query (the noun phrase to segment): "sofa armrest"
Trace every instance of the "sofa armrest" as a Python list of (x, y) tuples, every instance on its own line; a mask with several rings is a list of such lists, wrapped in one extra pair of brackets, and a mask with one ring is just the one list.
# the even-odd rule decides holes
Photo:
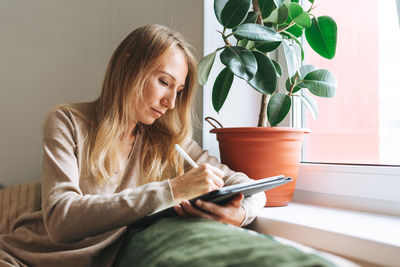
[(0, 190), (0, 234), (2, 234), (10, 232), (13, 223), (22, 213), (35, 211), (40, 210), (41, 202), (41, 182), (32, 182), (13, 186), (7, 187)]

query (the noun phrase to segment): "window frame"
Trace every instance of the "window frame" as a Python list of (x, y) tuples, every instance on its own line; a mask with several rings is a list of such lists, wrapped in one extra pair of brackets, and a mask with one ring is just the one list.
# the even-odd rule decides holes
[[(396, 216), (400, 216), (400, 165), (366, 164), (337, 163), (317, 162), (304, 161), (306, 140), (303, 144), (301, 160), (294, 201), (302, 202), (319, 205), (377, 213)], [(295, 100), (292, 109), (290, 123), (291, 127), (304, 127), (305, 123), (305, 112), (308, 112), (301, 101)], [(303, 36), (301, 43), (306, 42)], [(285, 90), (285, 88), (279, 88), (279, 90)]]

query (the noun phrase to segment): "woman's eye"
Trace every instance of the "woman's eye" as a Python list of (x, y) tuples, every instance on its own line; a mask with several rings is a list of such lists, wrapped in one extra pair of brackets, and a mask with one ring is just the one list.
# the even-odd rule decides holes
[(168, 83), (166, 81), (160, 80), (159, 80), (161, 84), (166, 85), (164, 86), (168, 86)]

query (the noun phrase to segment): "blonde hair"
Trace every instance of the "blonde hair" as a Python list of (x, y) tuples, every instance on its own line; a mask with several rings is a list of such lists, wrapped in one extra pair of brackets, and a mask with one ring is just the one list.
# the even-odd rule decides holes
[(129, 123), (135, 121), (135, 110), (134, 106), (143, 100), (143, 92), (146, 82), (152, 73), (160, 68), (165, 61), (166, 56), (170, 54), (175, 49), (180, 49), (185, 55), (188, 66), (188, 72), (185, 83), (185, 88), (177, 95), (175, 108), (168, 111), (151, 125), (145, 125), (138, 122), (135, 130), (139, 132), (142, 137), (143, 150), (141, 156), (141, 173), (145, 182), (158, 181), (174, 177), (183, 173), (183, 159), (174, 149), (174, 143), (185, 145), (192, 137), (192, 121), (191, 106), (195, 91), (197, 78), (196, 63), (188, 45), (180, 34), (160, 25), (146, 25), (136, 29), (123, 40), (114, 52), (109, 63), (104, 80), (101, 94), (97, 100), (93, 102), (93, 108), (88, 120), (90, 122), (87, 137), (86, 159), (84, 165), (89, 176), (97, 178), (99, 182), (110, 180), (121, 167), (118, 152), (118, 145), (121, 140), (122, 135), (128, 131)]

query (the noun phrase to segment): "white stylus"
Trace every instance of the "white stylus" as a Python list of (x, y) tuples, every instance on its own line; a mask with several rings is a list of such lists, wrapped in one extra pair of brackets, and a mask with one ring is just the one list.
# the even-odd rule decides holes
[(175, 148), (184, 158), (193, 168), (197, 168), (198, 166), (182, 148), (177, 144), (175, 144)]

